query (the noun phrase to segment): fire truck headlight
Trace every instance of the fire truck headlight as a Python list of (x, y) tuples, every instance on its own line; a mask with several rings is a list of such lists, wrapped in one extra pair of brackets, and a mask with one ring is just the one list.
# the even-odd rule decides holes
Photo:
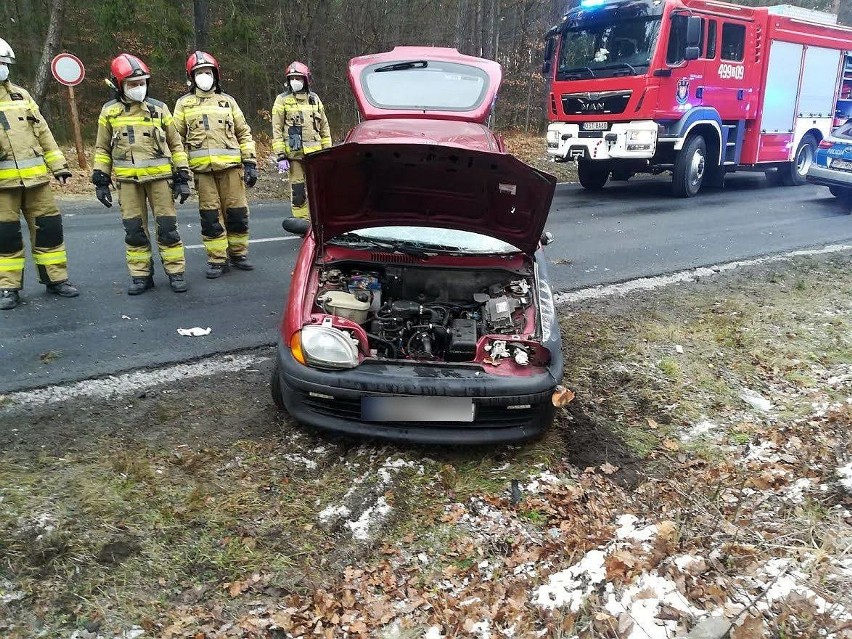
[(654, 139), (654, 132), (647, 130), (632, 130), (628, 131), (627, 138), (628, 142), (643, 145), (649, 145), (653, 143)]
[(556, 144), (559, 140), (559, 132), (554, 129), (550, 129), (547, 133), (547, 142)]

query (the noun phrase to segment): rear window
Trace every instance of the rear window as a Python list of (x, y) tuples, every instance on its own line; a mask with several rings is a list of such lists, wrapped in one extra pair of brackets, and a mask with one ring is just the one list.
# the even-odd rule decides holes
[(418, 60), (378, 64), (367, 67), (362, 74), (361, 81), (367, 100), (376, 108), (398, 110), (470, 111), (480, 106), (488, 91), (488, 74), (477, 67), (455, 63)]

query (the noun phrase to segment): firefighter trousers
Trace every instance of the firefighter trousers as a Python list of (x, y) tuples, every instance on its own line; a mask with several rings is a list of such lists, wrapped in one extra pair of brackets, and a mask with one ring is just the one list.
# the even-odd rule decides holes
[(22, 289), (25, 258), (20, 219), (22, 213), (29, 228), (32, 256), (36, 266), (40, 282), (47, 285), (67, 280), (67, 261), (63, 234), (62, 219), (49, 185), (45, 183), (31, 188), (0, 189), (0, 289)]
[(184, 247), (178, 231), (176, 211), (169, 179), (160, 179), (143, 183), (119, 182), (118, 187), (120, 208), (125, 232), (126, 258), (131, 277), (146, 277), (152, 275), (152, 252), (148, 224), (148, 203), (156, 221), (158, 251), (166, 274), (182, 274), (185, 270)]
[(199, 199), (199, 207), (202, 239), (210, 263), (224, 264), (228, 257), (244, 257), (248, 255), (249, 232), (248, 225), (249, 215), (242, 167), (233, 167), (219, 171), (195, 173), (195, 184)]
[(290, 160), (290, 172), (289, 170), (291, 205), (293, 217), (305, 219), (309, 219), (309, 205), (307, 200), (307, 196), (305, 182), (305, 171), (303, 159)]

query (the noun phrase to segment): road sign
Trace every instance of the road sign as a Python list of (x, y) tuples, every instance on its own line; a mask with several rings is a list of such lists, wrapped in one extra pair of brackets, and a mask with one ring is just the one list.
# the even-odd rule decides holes
[(58, 82), (66, 86), (71, 87), (79, 85), (83, 80), (85, 76), (85, 69), (80, 59), (73, 55), (68, 53), (61, 53), (53, 58), (51, 65), (51, 69), (54, 77)]

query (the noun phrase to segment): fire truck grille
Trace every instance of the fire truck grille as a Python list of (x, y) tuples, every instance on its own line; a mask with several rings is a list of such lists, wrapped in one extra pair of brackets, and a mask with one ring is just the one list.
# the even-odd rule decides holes
[(630, 98), (632, 91), (613, 91), (611, 92), (591, 92), (564, 94), (561, 97), (564, 113), (568, 115), (592, 115), (619, 114), (624, 112)]

